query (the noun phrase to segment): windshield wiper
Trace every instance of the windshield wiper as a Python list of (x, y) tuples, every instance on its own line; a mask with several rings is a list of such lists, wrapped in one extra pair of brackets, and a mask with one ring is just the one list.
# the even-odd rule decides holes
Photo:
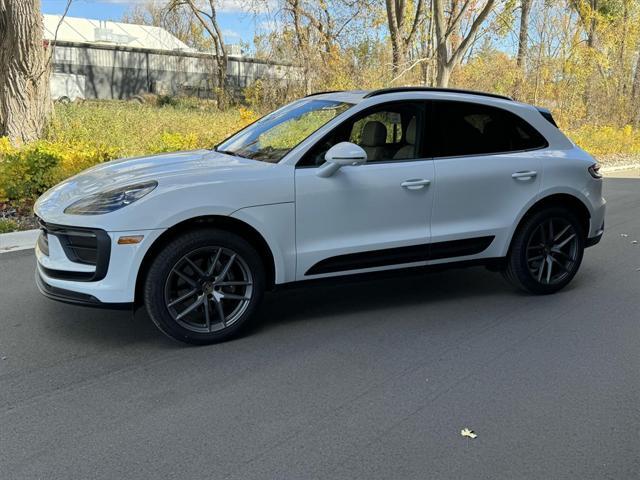
[(239, 157), (244, 158), (246, 158), (241, 155), (233, 151), (227, 150), (221, 150), (216, 147), (214, 150), (215, 152), (229, 155)]

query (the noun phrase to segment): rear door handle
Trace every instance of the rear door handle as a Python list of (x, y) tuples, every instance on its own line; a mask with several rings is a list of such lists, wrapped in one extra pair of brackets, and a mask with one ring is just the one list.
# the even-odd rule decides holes
[(538, 175), (536, 171), (520, 171), (512, 174), (512, 178), (520, 180), (526, 180), (534, 178)]
[(424, 179), (411, 179), (403, 182), (401, 184), (402, 187), (411, 190), (417, 190), (423, 188), (431, 183), (430, 180)]

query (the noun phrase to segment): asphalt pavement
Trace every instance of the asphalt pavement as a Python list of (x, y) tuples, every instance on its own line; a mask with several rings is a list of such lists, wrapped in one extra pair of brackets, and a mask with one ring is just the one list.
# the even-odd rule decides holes
[[(640, 470), (640, 243), (640, 199), (640, 179), (607, 179), (608, 212), (602, 243), (587, 250), (581, 270), (570, 286), (554, 296), (536, 297), (516, 292), (498, 275), (480, 267), (299, 288), (268, 294), (261, 312), (261, 324), (247, 337), (211, 347), (185, 347), (162, 337), (142, 311), (137, 315), (58, 304), (43, 297), (35, 290), (33, 251), (0, 254), (0, 480), (69, 479), (350, 479), (638, 479)], [(463, 427), (476, 431), (476, 439), (461, 437)]]

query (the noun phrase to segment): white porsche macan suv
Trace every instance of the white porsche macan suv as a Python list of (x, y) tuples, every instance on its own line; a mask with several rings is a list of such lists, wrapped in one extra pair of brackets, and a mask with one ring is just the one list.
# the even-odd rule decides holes
[(442, 264), (468, 265), (483, 264), (501, 272), (518, 287), (535, 294), (553, 293), (568, 284), (579, 268), (585, 248), (598, 242), (603, 234), (605, 205), (597, 162), (560, 133), (549, 111), (496, 95), (456, 90), (405, 87), (372, 91), (329, 92), (311, 95), (280, 108), (211, 149), (118, 160), (100, 164), (52, 188), (33, 207), (43, 229), (37, 244), (37, 285), (45, 296), (72, 303), (109, 307), (144, 305), (153, 321), (167, 336), (190, 343), (210, 343), (230, 338), (250, 323), (265, 290), (287, 283), (333, 276)]

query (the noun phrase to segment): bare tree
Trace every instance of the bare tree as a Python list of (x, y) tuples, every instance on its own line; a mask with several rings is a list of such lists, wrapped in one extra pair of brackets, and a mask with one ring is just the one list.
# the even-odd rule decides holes
[(529, 22), (532, 0), (521, 0), (521, 12), (519, 26), (518, 48), (516, 61), (519, 68), (525, 71), (526, 63), (526, 57), (528, 46), (528, 36)]
[(43, 24), (39, 0), (0, 0), (0, 136), (8, 136), (13, 143), (27, 142), (39, 138), (47, 124), (51, 114), (51, 101), (49, 83), (49, 66), (43, 40)]
[(388, 24), (392, 47), (392, 66), (394, 77), (407, 61), (407, 53), (413, 41), (419, 26), (424, 17), (423, 6), (423, 0), (417, 0), (415, 3), (415, 11), (410, 11), (408, 2), (405, 0), (386, 0), (386, 8)]
[[(452, 8), (447, 16), (445, 10), (445, 0), (433, 0), (433, 13), (435, 26), (437, 61), (437, 73), (436, 82), (438, 86), (443, 87), (448, 86), (451, 74), (460, 63), (462, 59), (476, 39), (482, 25), (494, 7), (495, 0), (487, 0), (483, 7), (473, 21), (466, 33), (462, 33), (460, 27), (461, 22), (471, 6), (476, 3), (471, 0), (465, 0), (459, 8)], [(451, 39), (453, 31), (458, 31), (460, 35), (460, 41), (458, 45), (452, 46)], [(456, 4), (462, 0), (451, 0)]]
[(211, 50), (213, 47), (212, 39), (206, 33), (204, 28), (198, 20), (194, 16), (190, 8), (184, 5), (176, 6), (172, 9), (167, 9), (167, 5), (154, 0), (146, 0), (132, 6), (123, 14), (122, 21), (127, 23), (151, 25), (163, 28), (190, 47), (200, 50)]
[(226, 77), (228, 61), (228, 57), (221, 30), (217, 18), (217, 12), (214, 0), (208, 0), (201, 2), (197, 2), (193, 0), (170, 0), (168, 7), (169, 11), (182, 7), (188, 7), (200, 24), (205, 30), (212, 40), (215, 52), (217, 87), (219, 89), (218, 102), (218, 106), (225, 106), (227, 101), (226, 94)]

